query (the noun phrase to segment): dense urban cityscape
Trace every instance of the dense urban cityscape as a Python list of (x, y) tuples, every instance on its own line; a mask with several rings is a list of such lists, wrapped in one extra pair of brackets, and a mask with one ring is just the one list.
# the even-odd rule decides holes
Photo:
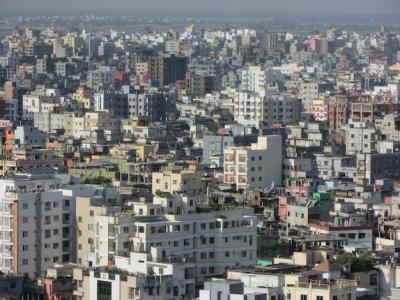
[(378, 16), (374, 19), (344, 16), (336, 25), (331, 17), (269, 17), (220, 19), (216, 18), (109, 14), (21, 14), (0, 15), (0, 299), (90, 300), (149, 299), (252, 300), (400, 300), (400, 19), (398, 15)]

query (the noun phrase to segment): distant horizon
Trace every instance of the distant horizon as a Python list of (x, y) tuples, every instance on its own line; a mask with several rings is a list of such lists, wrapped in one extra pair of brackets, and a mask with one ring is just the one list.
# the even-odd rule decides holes
[(176, 14), (183, 14), (194, 15), (199, 14), (220, 15), (239, 14), (244, 16), (259, 15), (300, 15), (309, 14), (364, 15), (385, 16), (383, 15), (399, 16), (400, 23), (400, 0), (394, 0), (281, 0), (204, 0), (200, 1), (194, 0), (115, 0), (111, 1), (105, 0), (71, 0), (67, 1), (61, 0), (0, 0), (0, 5), (2, 14), (13, 14), (17, 13), (30, 14), (34, 14), (48, 12), (64, 15), (70, 13), (78, 14), (106, 12), (117, 13), (122, 13), (157, 14), (161, 15)]
[[(200, 17), (215, 16), (238, 16), (249, 17), (254, 16), (263, 17), (286, 16), (294, 16), (305, 17), (314, 16), (317, 14), (320, 16), (363, 16), (367, 18), (372, 17), (390, 16), (393, 17), (398, 16), (400, 21), (400, 11), (396, 11), (375, 13), (351, 12), (301, 12), (260, 12), (242, 11), (222, 12), (218, 11), (208, 12), (198, 11), (200, 12), (192, 11), (166, 11), (144, 10), (128, 10), (124, 9), (122, 10), (114, 9), (116, 10), (104, 9), (85, 10), (71, 9), (66, 10), (50, 9), (45, 9), (25, 10), (18, 9), (14, 10), (4, 10), (0, 11), (0, 16), (48, 16), (52, 15), (57, 16), (83, 16), (87, 15), (106, 16), (113, 16), (118, 15), (126, 17), (127, 16), (138, 16), (142, 15), (146, 16), (163, 17), (183, 17), (187, 16), (189, 18), (192, 16)], [(55, 11), (58, 14), (54, 15)]]

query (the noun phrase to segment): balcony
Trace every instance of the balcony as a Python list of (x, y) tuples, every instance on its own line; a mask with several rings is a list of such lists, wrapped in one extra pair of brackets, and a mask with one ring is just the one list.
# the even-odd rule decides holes
[(341, 279), (340, 280), (329, 282), (318, 281), (314, 281), (310, 280), (309, 282), (298, 282), (297, 287), (301, 288), (312, 289), (320, 289), (327, 290), (334, 289), (355, 288), (357, 287), (357, 281), (353, 280), (349, 280)]

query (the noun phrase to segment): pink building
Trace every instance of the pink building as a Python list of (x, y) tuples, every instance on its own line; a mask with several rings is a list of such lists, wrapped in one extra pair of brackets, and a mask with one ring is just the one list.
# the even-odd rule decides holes
[(329, 113), (329, 105), (327, 100), (313, 100), (312, 103), (312, 114), (313, 114), (316, 121), (328, 121)]

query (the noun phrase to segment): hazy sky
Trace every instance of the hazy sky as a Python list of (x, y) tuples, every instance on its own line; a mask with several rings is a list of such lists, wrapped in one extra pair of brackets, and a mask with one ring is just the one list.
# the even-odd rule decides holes
[(165, 12), (197, 12), (202, 13), (206, 12), (227, 13), (233, 12), (254, 13), (305, 13), (309, 12), (324, 13), (396, 14), (400, 15), (400, 0), (144, 0), (39, 0), (0, 0), (0, 11), (32, 11), (39, 12), (43, 10), (57, 10), (61, 13), (72, 10), (76, 11), (101, 10), (135, 11), (146, 12), (150, 11)]

